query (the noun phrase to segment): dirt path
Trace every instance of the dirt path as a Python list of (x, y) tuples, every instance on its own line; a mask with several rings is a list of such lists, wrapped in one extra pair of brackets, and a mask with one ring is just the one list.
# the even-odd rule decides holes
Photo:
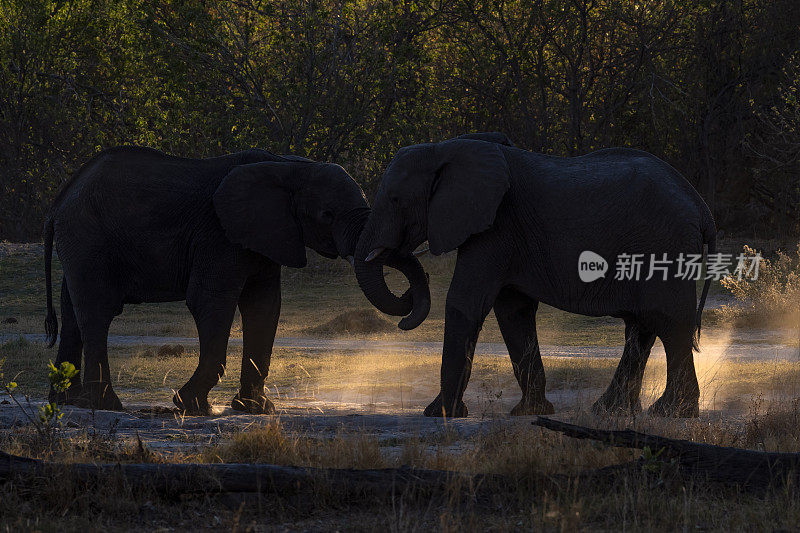
[[(284, 337), (275, 339), (275, 347), (304, 350), (398, 353), (442, 352), (442, 342), (347, 339), (329, 339), (298, 337)], [(800, 348), (793, 346), (761, 342), (729, 344), (710, 339), (701, 343), (700, 356), (711, 356), (722, 359), (779, 360), (800, 361)], [(623, 345), (607, 347), (584, 346), (541, 345), (542, 355), (560, 357), (605, 357), (616, 358), (621, 355)], [(122, 347), (139, 346), (159, 346), (165, 344), (179, 344), (194, 346), (198, 344), (197, 338), (188, 337), (152, 336), (109, 336), (109, 345)], [(508, 356), (504, 343), (477, 343), (476, 352), (485, 355)], [(30, 342), (43, 343), (46, 336), (42, 334), (24, 334), (20, 335)], [(658, 342), (653, 349), (653, 355), (657, 357), (664, 355), (663, 347)], [(0, 334), (0, 343), (18, 338), (16, 334)], [(243, 339), (232, 337), (229, 341), (230, 346), (241, 346)]]

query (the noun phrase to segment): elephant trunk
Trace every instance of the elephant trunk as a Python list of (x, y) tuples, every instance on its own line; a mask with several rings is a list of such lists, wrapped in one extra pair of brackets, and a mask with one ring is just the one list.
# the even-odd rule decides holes
[(430, 310), (431, 301), (428, 277), (423, 268), (419, 260), (413, 255), (395, 257), (391, 258), (387, 261), (387, 265), (400, 271), (408, 279), (410, 286), (406, 293), (411, 293), (412, 308), (411, 313), (406, 316), (399, 322), (398, 327), (404, 330), (410, 330), (415, 328), (421, 324), (427, 317)]
[(355, 209), (347, 213), (336, 222), (333, 229), (334, 238), (340, 257), (352, 261), (359, 238), (365, 226), (371, 211), (369, 207), (364, 207)]
[[(422, 323), (429, 313), (431, 301), (427, 275), (418, 259), (412, 255), (400, 256), (393, 252), (382, 253), (369, 261), (364, 261), (370, 251), (367, 247), (372, 239), (366, 234), (370, 233), (367, 228), (359, 239), (354, 264), (355, 272), (359, 286), (369, 301), (378, 309), (384, 313), (395, 316), (405, 316), (398, 325), (401, 329), (410, 330)], [(410, 285), (409, 289), (399, 298), (387, 286), (383, 270), (384, 265), (397, 269), (406, 277)]]

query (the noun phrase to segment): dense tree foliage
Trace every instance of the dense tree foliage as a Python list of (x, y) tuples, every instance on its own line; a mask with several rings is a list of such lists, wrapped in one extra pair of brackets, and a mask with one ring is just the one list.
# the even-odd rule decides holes
[(800, 218), (800, 101), (800, 13), (793, 0), (370, 0), (0, 0), (0, 238), (37, 239), (44, 215), (59, 186), (99, 149), (121, 144), (139, 144), (186, 156), (209, 156), (256, 146), (341, 163), (369, 190), (395, 150), (406, 144), (442, 139), (469, 131), (503, 130), (521, 147), (558, 155), (576, 155), (614, 145), (642, 148), (666, 159), (686, 175), (712, 206), (721, 229), (763, 235), (797, 235)]

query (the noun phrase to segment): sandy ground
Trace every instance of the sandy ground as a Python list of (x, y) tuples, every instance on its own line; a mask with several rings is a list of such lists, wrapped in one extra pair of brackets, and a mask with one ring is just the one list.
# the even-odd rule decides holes
[[(438, 391), (437, 371), (441, 342), (403, 342), (344, 339), (276, 338), (276, 346), (317, 353), (324, 360), (330, 352), (352, 354), (335, 364), (346, 364), (348, 368), (292, 388), (267, 387), (269, 396), (276, 404), (278, 415), (270, 416), (241, 414), (224, 405), (230, 398), (217, 392), (214, 399), (217, 403), (213, 417), (184, 417), (172, 409), (170, 387), (161, 387), (160, 401), (143, 404), (139, 390), (119, 384), (117, 389), (126, 407), (125, 412), (108, 412), (66, 407), (64, 420), (65, 434), (77, 437), (90, 432), (112, 435), (124, 442), (135, 442), (138, 437), (151, 448), (163, 453), (193, 451), (229, 438), (236, 433), (279, 420), (284, 429), (298, 435), (315, 438), (328, 438), (341, 433), (368, 435), (379, 440), (421, 438), (446, 432), (456, 432), (453, 446), (478, 432), (530, 424), (532, 417), (507, 417), (508, 413), (521, 396), (510, 370), (490, 374), (476, 370), (465, 395), (471, 417), (446, 422), (421, 416), (422, 410)], [(725, 361), (755, 362), (764, 361), (794, 365), (798, 360), (797, 347), (758, 343), (739, 345), (715, 344), (711, 337), (697, 357), (702, 396), (701, 421), (737, 424), (746, 416), (757, 394), (730, 393), (730, 384), (716, 382), (714, 375)], [(557, 417), (569, 417), (588, 408), (603, 391), (595, 385), (577, 380), (567, 385), (548, 386), (547, 398), (556, 406)], [(559, 358), (591, 359), (608, 358), (615, 366), (623, 347), (542, 346), (543, 355), (549, 358), (546, 367)], [(110, 338), (110, 344), (120, 346), (154, 346), (170, 343), (179, 343), (194, 347), (197, 341), (191, 338), (118, 336)], [(9, 432), (29, 423), (21, 407), (4, 402), (0, 407), (0, 432)], [(498, 343), (480, 343), (476, 351), (482, 360), (508, 361), (505, 345)], [(649, 383), (643, 388), (642, 402), (645, 407), (657, 398), (663, 386)], [(384, 353), (394, 366), (384, 368), (370, 355)], [(664, 361), (663, 347), (654, 347), (652, 360)], [(31, 401), (28, 411), (35, 413), (42, 399)], [(41, 335), (26, 335), (29, 341), (41, 341)], [(241, 345), (241, 339), (231, 339), (231, 345)], [(428, 362), (419, 368), (421, 358)]]
[[(402, 413), (386, 408), (365, 412), (353, 408), (335, 407), (322, 412), (310, 406), (279, 406), (279, 413), (271, 416), (242, 414), (231, 409), (217, 407), (213, 416), (201, 417), (185, 417), (162, 406), (129, 404), (126, 412), (95, 411), (71, 407), (64, 408), (64, 431), (67, 436), (79, 437), (90, 430), (115, 436), (123, 441), (134, 442), (139, 438), (152, 449), (164, 453), (195, 450), (227, 438), (236, 432), (245, 431), (279, 420), (284, 430), (307, 437), (330, 438), (342, 433), (368, 435), (384, 442), (396, 439), (415, 437), (424, 438), (448, 431), (456, 442), (480, 432), (510, 426), (530, 426), (532, 417), (494, 418), (475, 416), (462, 419), (444, 421), (421, 416), (418, 410)], [(14, 427), (29, 424), (21, 409), (12, 405), (0, 405), (0, 431), (13, 431)]]
[[(96, 411), (68, 406), (64, 407), (62, 435), (80, 441), (92, 434), (113, 438), (122, 445), (137, 446), (139, 439), (151, 450), (166, 456), (198, 453), (209, 446), (225, 442), (239, 432), (245, 432), (279, 422), (284, 432), (295, 436), (318, 439), (329, 439), (339, 436), (359, 436), (377, 440), (386, 453), (401, 452), (403, 440), (412, 439), (434, 443), (438, 452), (457, 452), (472, 438), (482, 434), (530, 428), (535, 416), (510, 417), (505, 413), (519, 398), (507, 398), (493, 403), (479, 397), (481, 392), (473, 390), (464, 395), (472, 413), (466, 418), (445, 420), (421, 416), (422, 405), (400, 405), (394, 402), (363, 403), (339, 401), (332, 397), (310, 399), (286, 398), (275, 402), (278, 412), (274, 415), (257, 415), (243, 414), (228, 407), (216, 406), (212, 416), (183, 416), (164, 404), (156, 405), (127, 402), (124, 412)], [(591, 403), (602, 391), (584, 389), (553, 391), (547, 394), (558, 410), (552, 417), (570, 421), (584, 414)], [(744, 423), (745, 415), (725, 409), (704, 409), (699, 420), (686, 419), (687, 424), (739, 426)], [(8, 434), (21, 430), (31, 423), (21, 408), (13, 404), (1, 404), (0, 409), (0, 432)], [(636, 427), (639, 422), (647, 422), (648, 415), (642, 413), (635, 418), (620, 419), (620, 423), (628, 427)], [(22, 405), (33, 414), (42, 401)]]

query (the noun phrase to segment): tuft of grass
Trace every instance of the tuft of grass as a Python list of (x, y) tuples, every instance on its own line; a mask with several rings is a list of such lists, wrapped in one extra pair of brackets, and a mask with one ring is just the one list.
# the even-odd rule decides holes
[(386, 467), (387, 464), (382, 456), (379, 443), (374, 437), (341, 432), (333, 438), (319, 439), (303, 435), (297, 435), (286, 432), (279, 422), (271, 421), (265, 425), (251, 428), (246, 432), (233, 434), (229, 441), (217, 446), (204, 449), (200, 456), (204, 462), (237, 463), (264, 463), (281, 465), (310, 466), (332, 468), (360, 468), (365, 469)]
[(759, 450), (785, 452), (795, 452), (800, 451), (800, 398), (796, 398), (789, 402), (765, 402), (760, 395), (754, 402), (746, 424), (742, 441), (742, 446)]
[(393, 333), (396, 329), (395, 325), (386, 320), (377, 310), (370, 308), (364, 308), (346, 311), (336, 316), (327, 322), (318, 326), (312, 327), (305, 331), (306, 335), (313, 337), (341, 337), (366, 336), (379, 333)]

